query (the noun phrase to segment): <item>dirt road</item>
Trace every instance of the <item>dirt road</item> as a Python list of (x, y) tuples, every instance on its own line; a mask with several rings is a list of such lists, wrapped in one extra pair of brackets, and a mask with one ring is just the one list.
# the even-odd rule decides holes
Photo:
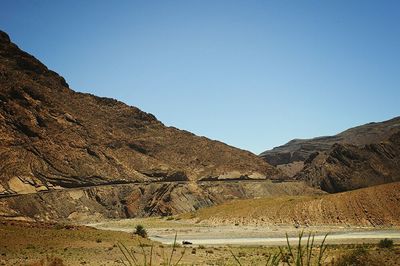
[[(184, 240), (193, 243), (193, 245), (241, 245), (239, 246), (247, 245), (263, 245), (268, 246), (281, 245), (285, 245), (287, 241), (285, 237), (229, 237), (221, 238), (210, 235), (180, 235), (177, 239), (179, 244)], [(380, 230), (378, 231), (348, 232), (336, 233), (329, 234), (327, 237), (326, 243), (331, 244), (351, 244), (372, 243), (376, 243), (381, 239), (387, 238), (395, 240), (396, 242), (400, 241), (400, 231), (384, 230)], [(161, 236), (158, 235), (149, 237), (154, 241), (158, 241), (165, 244), (172, 244), (174, 240), (174, 236)], [(321, 243), (325, 236), (320, 234), (315, 236), (315, 243)], [(290, 244), (298, 243), (298, 237), (289, 237)], [(307, 236), (303, 238), (303, 242), (306, 243), (307, 239)]]
[(191, 242), (195, 245), (217, 245), (221, 246), (228, 245), (263, 245), (267, 246), (282, 245), (286, 245), (286, 239), (285, 234), (288, 234), (290, 243), (294, 243), (298, 241), (298, 234), (304, 231), (303, 241), (307, 242), (307, 237), (309, 233), (315, 234), (315, 242), (320, 243), (328, 232), (327, 244), (349, 244), (376, 243), (381, 239), (387, 238), (392, 239), (396, 242), (400, 242), (400, 228), (395, 227), (391, 228), (357, 227), (331, 226), (318, 226), (299, 228), (295, 228), (292, 226), (233, 226), (223, 225), (215, 226), (197, 225), (181, 221), (167, 221), (159, 219), (150, 218), (148, 219), (134, 219), (106, 222), (89, 225), (100, 229), (107, 230), (131, 232), (136, 224), (143, 224), (147, 229), (150, 239), (166, 244), (172, 244), (176, 233), (179, 244), (184, 240)]

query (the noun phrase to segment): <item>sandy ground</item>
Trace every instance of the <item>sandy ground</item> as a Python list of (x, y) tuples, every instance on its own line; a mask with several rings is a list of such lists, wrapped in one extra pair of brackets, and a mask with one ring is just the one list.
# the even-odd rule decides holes
[(302, 240), (307, 241), (307, 237), (309, 233), (314, 234), (316, 243), (320, 243), (328, 232), (327, 244), (348, 244), (377, 243), (380, 239), (389, 238), (400, 244), (400, 228), (395, 227), (391, 228), (327, 226), (317, 226), (300, 228), (296, 228), (292, 226), (240, 226), (223, 225), (213, 226), (193, 224), (188, 221), (170, 221), (158, 218), (150, 218), (146, 219), (131, 219), (120, 221), (111, 221), (89, 225), (99, 229), (117, 231), (132, 232), (135, 225), (140, 224), (144, 225), (148, 232), (150, 239), (166, 244), (172, 244), (176, 233), (179, 244), (184, 240), (192, 242), (195, 245), (204, 245), (208, 246), (217, 245), (263, 245), (267, 246), (286, 245), (286, 239), (285, 234), (288, 234), (290, 242), (294, 243), (298, 241), (298, 236), (303, 230), (305, 236)]
[[(179, 240), (191, 235), (198, 238), (199, 234), (206, 241), (212, 240), (214, 245), (206, 245), (200, 244), (189, 246), (181, 246), (174, 248), (170, 245), (139, 238), (135, 235), (117, 231), (107, 230), (97, 230), (92, 228), (62, 224), (31, 223), (16, 221), (0, 221), (0, 239), (5, 240), (0, 242), (0, 265), (27, 265), (31, 266), (50, 265), (62, 265), (41, 263), (46, 258), (61, 260), (66, 265), (128, 265), (126, 260), (118, 247), (118, 243), (123, 243), (128, 249), (133, 251), (140, 262), (144, 264), (144, 252), (149, 257), (152, 249), (153, 265), (164, 265), (172, 256), (173, 266), (183, 256), (179, 265), (238, 265), (232, 253), (239, 259), (242, 265), (265, 265), (268, 259), (279, 251), (278, 247), (257, 245), (249, 243), (242, 245), (244, 239), (253, 239), (268, 234), (274, 239), (281, 238), (285, 230), (294, 236), (299, 230), (292, 227), (268, 228), (233, 227), (214, 227), (191, 224), (186, 221), (180, 221), (156, 218), (140, 219), (113, 221), (95, 225), (96, 227), (131, 232), (136, 224), (142, 224), (149, 229), (150, 235), (164, 237), (165, 242), (170, 242), (176, 232), (182, 235)], [(383, 249), (370, 244), (362, 246), (368, 254), (368, 261), (362, 265), (400, 265), (400, 245), (396, 245), (390, 249)], [(331, 262), (346, 254), (350, 254), (358, 249), (360, 245), (329, 245), (323, 260), (323, 265), (332, 265)], [(221, 244), (216, 244), (218, 239), (227, 239), (232, 242), (235, 238), (240, 240), (240, 244), (235, 245)], [(378, 231), (365, 228), (355, 228), (354, 234), (360, 233), (365, 235), (365, 232), (372, 234)], [(339, 234), (347, 228), (337, 228), (335, 233)], [(320, 228), (319, 235), (324, 231), (333, 228)], [(319, 251), (316, 247), (314, 251), (314, 258)], [(372, 259), (380, 264), (373, 264), (369, 263)], [(140, 248), (139, 243), (145, 244)], [(383, 236), (381, 231), (379, 237)]]

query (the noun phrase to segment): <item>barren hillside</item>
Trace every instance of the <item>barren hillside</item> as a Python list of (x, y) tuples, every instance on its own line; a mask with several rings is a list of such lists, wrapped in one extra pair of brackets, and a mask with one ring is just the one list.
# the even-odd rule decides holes
[(324, 192), (312, 188), (301, 182), (292, 182), (274, 183), (270, 181), (208, 181), (199, 183), (176, 182), (165, 182), (161, 183), (112, 185), (84, 188), (56, 190), (50, 192), (11, 196), (6, 198), (0, 198), (0, 217), (15, 219), (56, 220), (68, 220), (72, 221), (83, 220), (100, 220), (108, 218), (123, 218), (171, 215), (194, 211), (200, 208), (212, 206), (236, 199), (249, 199), (257, 197), (292, 195), (313, 195), (320, 194)]
[(311, 139), (295, 139), (284, 145), (276, 147), (271, 150), (266, 151), (260, 154), (261, 157), (269, 163), (278, 167), (289, 176), (293, 176), (302, 170), (304, 161), (307, 160), (310, 155), (316, 152), (322, 153), (331, 149), (334, 144), (347, 144), (354, 145), (358, 147), (362, 147), (369, 144), (378, 143), (385, 141), (393, 134), (400, 131), (400, 116), (386, 121), (368, 124), (355, 127), (333, 136), (318, 137)]
[(272, 197), (248, 200), (236, 200), (216, 206), (199, 210), (197, 212), (185, 215), (182, 217), (198, 220), (202, 223), (213, 224), (236, 224), (259, 225), (295, 224), (302, 225), (330, 225), (383, 226), (400, 225), (400, 182), (388, 184), (341, 193), (317, 196), (308, 196)]
[(256, 178), (263, 179), (276, 177), (279, 173), (276, 169), (252, 153), (232, 147), (220, 142), (197, 136), (188, 132), (165, 126), (152, 115), (112, 99), (98, 97), (88, 94), (78, 93), (70, 89), (64, 79), (30, 55), (22, 51), (11, 41), (6, 33), (0, 31), (0, 190), (0, 194), (30, 193), (57, 188), (83, 187), (92, 185), (149, 181)]
[(316, 152), (307, 159), (304, 168), (294, 178), (303, 180), (312, 185), (328, 192), (338, 192), (350, 190), (398, 181), (400, 181), (400, 132), (394, 134), (384, 142), (369, 144), (362, 147), (346, 144), (335, 144), (329, 151), (320, 153)]

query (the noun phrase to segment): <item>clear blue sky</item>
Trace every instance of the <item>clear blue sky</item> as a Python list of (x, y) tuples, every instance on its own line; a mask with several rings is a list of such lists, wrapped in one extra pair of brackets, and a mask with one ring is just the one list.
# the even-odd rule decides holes
[(74, 90), (115, 98), (153, 114), (164, 123), (258, 153), (296, 138), (305, 138), (336, 133), (352, 126), (369, 122), (385, 120), (400, 115), (400, 1), (319, 1), (278, 0), (273, 1), (67, 1), (3, 0), (1, 6), (0, 25), (21, 48), (33, 54), (49, 67), (64, 76)]

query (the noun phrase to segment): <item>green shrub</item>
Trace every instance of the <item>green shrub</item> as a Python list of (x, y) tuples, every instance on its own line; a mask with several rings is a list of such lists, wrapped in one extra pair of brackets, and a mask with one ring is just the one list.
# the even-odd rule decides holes
[(385, 239), (379, 241), (379, 245), (378, 243), (379, 248), (392, 248), (393, 246), (393, 240), (385, 238)]
[[(289, 242), (289, 237), (286, 233), (286, 239), (287, 243), (286, 248), (279, 247), (279, 252), (269, 255), (265, 265), (272, 266), (285, 265), (308, 266), (314, 265), (318, 266), (322, 265), (324, 256), (327, 246), (325, 242), (328, 235), (327, 233), (322, 242), (319, 246), (314, 243), (315, 235), (311, 234), (308, 235), (307, 242), (305, 246), (301, 243), (303, 236), (303, 232), (301, 232), (298, 238), (298, 242), (297, 246), (291, 246)], [(239, 266), (243, 265), (239, 258), (241, 254), (235, 255), (231, 250), (230, 252), (234, 259)], [(318, 253), (316, 257), (312, 256), (314, 252)]]
[(143, 225), (139, 225), (141, 224), (137, 225), (135, 228), (135, 230), (134, 234), (138, 235), (144, 238), (147, 238), (147, 232)]
[[(321, 243), (318, 247), (314, 242), (315, 236), (314, 234), (309, 233), (305, 247), (301, 242), (303, 237), (303, 230), (298, 237), (298, 241), (297, 248), (294, 246), (292, 247), (289, 242), (289, 238), (287, 234), (286, 235), (287, 245), (286, 252), (281, 248), (279, 246), (280, 253), (282, 260), (291, 265), (291, 263), (301, 266), (304, 265), (318, 265), (318, 266), (322, 265), (324, 254), (327, 248), (327, 246), (325, 242), (328, 234), (325, 235)], [(313, 254), (314, 249), (318, 254), (314, 259)]]

